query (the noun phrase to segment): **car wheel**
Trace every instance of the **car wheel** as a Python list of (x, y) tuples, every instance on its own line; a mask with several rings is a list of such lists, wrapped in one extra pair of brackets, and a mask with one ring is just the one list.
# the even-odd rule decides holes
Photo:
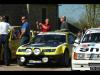
[(17, 64), (20, 66), (25, 66), (26, 65), (25, 61), (24, 63), (21, 62), (19, 58), (17, 58)]
[(64, 60), (64, 64), (67, 68), (70, 64), (69, 63), (70, 61), (68, 49), (67, 51), (65, 51), (63, 58)]

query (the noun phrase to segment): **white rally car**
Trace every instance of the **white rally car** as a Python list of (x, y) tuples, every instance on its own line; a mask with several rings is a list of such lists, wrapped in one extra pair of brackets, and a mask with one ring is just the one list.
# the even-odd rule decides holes
[(88, 29), (82, 37), (80, 41), (75, 44), (74, 45), (72, 54), (72, 58), (71, 69), (74, 70), (87, 70), (96, 71), (100, 71), (100, 28), (90, 28), (92, 29)]

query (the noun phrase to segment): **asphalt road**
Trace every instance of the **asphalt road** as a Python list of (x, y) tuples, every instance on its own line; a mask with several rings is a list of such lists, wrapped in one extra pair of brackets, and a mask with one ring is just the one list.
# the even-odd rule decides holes
[(27, 66), (20, 66), (16, 64), (11, 64), (10, 66), (0, 65), (0, 71), (71, 71), (71, 69), (72, 68), (68, 67), (67, 68), (61, 65), (54, 65), (56, 64), (50, 65), (41, 65), (43, 64), (39, 65)]

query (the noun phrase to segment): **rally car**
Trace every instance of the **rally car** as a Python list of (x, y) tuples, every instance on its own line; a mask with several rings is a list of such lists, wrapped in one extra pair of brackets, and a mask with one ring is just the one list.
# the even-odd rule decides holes
[(76, 38), (74, 34), (70, 32), (43, 32), (45, 33), (41, 32), (35, 36), (30, 42), (19, 47), (16, 52), (17, 57), (17, 61), (19, 65), (23, 66), (33, 64), (39, 64), (43, 63), (41, 64), (45, 63), (43, 64), (48, 63), (62, 63), (67, 66), (68, 66), (70, 61), (71, 55), (70, 56), (71, 52), (71, 47), (72, 49), (71, 43), (72, 45), (75, 39)]
[(88, 29), (82, 37), (79, 43), (78, 41), (77, 41), (73, 48), (72, 55), (72, 67), (71, 65), (73, 71), (74, 70), (86, 70), (95, 71), (100, 70), (100, 28), (90, 28), (92, 29)]

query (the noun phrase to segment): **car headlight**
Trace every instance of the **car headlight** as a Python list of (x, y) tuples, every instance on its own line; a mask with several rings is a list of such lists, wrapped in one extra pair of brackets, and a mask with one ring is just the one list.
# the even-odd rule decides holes
[(85, 59), (85, 54), (83, 53), (78, 53), (77, 57), (79, 58), (77, 59)]
[(28, 54), (32, 54), (32, 50), (30, 49), (26, 49), (26, 53)]
[(85, 54), (83, 53), (78, 53), (74, 52), (74, 54), (73, 58), (76, 60), (80, 60), (85, 59)]
[(34, 53), (35, 55), (39, 55), (41, 53), (40, 49), (34, 49)]

